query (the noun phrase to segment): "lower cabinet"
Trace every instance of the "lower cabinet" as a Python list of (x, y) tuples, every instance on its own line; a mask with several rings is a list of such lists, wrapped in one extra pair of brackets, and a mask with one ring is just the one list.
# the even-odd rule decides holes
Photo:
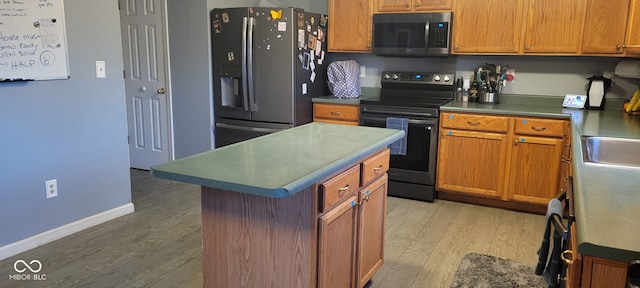
[[(321, 203), (333, 198), (327, 195), (343, 193), (336, 205), (330, 205), (319, 218), (318, 269), (318, 288), (340, 288), (363, 287), (382, 266), (384, 257), (384, 227), (386, 212), (386, 201), (388, 182), (387, 172), (389, 163), (389, 150), (387, 149), (362, 162), (360, 166), (352, 168), (320, 184)], [(349, 184), (355, 172), (359, 172), (361, 185), (353, 185)]]
[(318, 288), (327, 288), (354, 287), (353, 275), (355, 275), (356, 253), (356, 245), (358, 209), (355, 204), (357, 200), (357, 196), (351, 196), (339, 205), (325, 214), (320, 219), (319, 235)]
[(503, 151), (506, 149), (507, 137), (504, 133), (483, 132), (447, 129), (441, 129), (438, 157), (437, 179), (438, 191), (456, 192), (490, 198), (500, 199), (503, 193), (506, 167)]
[[(623, 288), (627, 287), (627, 270), (628, 264), (623, 262), (600, 258), (586, 255), (582, 255), (577, 252), (577, 247), (575, 237), (572, 237), (571, 245), (569, 250), (570, 252), (565, 251), (563, 254), (567, 267), (565, 283), (565, 287), (570, 288)], [(571, 235), (576, 235), (576, 225), (572, 225)]]
[(361, 190), (359, 194), (360, 206), (358, 229), (358, 241), (359, 245), (357, 250), (358, 268), (358, 283), (357, 287), (363, 287), (383, 265), (384, 253), (384, 233), (386, 206), (388, 176), (385, 174)]
[(549, 200), (559, 194), (564, 184), (562, 179), (570, 165), (563, 165), (568, 159), (567, 153), (569, 145), (569, 120), (555, 119), (529, 118), (480, 114), (442, 112), (441, 116), (438, 154), (437, 189), (441, 199), (456, 200), (532, 212), (543, 213)]
[(510, 172), (509, 181), (511, 189), (507, 190), (509, 200), (545, 205), (554, 197), (560, 193), (558, 187), (561, 175), (563, 143), (564, 139), (555, 138), (515, 135), (512, 148), (510, 166)]

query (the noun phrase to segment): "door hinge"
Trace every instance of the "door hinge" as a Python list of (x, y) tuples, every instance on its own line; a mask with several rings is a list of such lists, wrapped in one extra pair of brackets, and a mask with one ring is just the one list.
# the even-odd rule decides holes
[(123, 71), (123, 79), (126, 79), (126, 76), (124, 68)]
[(127, 135), (127, 144), (130, 145), (130, 135)]

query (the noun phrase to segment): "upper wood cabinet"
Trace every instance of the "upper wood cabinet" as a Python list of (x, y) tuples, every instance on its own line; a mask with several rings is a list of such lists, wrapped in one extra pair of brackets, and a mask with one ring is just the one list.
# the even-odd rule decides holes
[(574, 54), (579, 52), (580, 48), (580, 42), (585, 12), (586, 2), (583, 0), (565, 0), (561, 1), (553, 0), (527, 0), (527, 20), (525, 34), (524, 49), (524, 53), (565, 53)]
[(371, 51), (372, 25), (372, 5), (373, 1), (367, 0), (328, 0), (328, 16), (329, 20), (328, 27), (328, 52), (367, 52)]
[(454, 13), (452, 45), (452, 52), (462, 54), (474, 54), (478, 53), (499, 54), (514, 54), (518, 53), (521, 40), (520, 36), (522, 24), (521, 16), (523, 11), (524, 1), (500, 0), (487, 0), (483, 1), (471, 0), (457, 0), (454, 4)]
[(376, 12), (403, 12), (422, 11), (445, 10), (452, 10), (452, 0), (377, 0), (376, 7)]
[(630, 0), (587, 0), (587, 6), (582, 45), (582, 54), (611, 54), (622, 55), (624, 52), (625, 37), (627, 22), (629, 9)]
[(640, 55), (640, 0), (632, 0), (629, 13), (626, 43), (626, 53)]

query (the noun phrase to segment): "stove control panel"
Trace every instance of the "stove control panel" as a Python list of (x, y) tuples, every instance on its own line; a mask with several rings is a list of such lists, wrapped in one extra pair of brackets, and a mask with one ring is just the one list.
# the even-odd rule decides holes
[(454, 85), (455, 73), (422, 72), (408, 72), (386, 71), (382, 71), (381, 83), (403, 83), (437, 85), (452, 86)]

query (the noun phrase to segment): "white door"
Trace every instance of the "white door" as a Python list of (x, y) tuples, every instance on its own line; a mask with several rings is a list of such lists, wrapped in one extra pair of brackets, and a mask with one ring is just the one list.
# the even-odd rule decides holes
[(151, 166), (169, 161), (172, 157), (170, 118), (170, 99), (167, 85), (168, 81), (167, 65), (165, 0), (119, 0), (125, 75), (125, 90), (127, 101), (127, 110), (131, 167), (141, 169), (149, 169)]

